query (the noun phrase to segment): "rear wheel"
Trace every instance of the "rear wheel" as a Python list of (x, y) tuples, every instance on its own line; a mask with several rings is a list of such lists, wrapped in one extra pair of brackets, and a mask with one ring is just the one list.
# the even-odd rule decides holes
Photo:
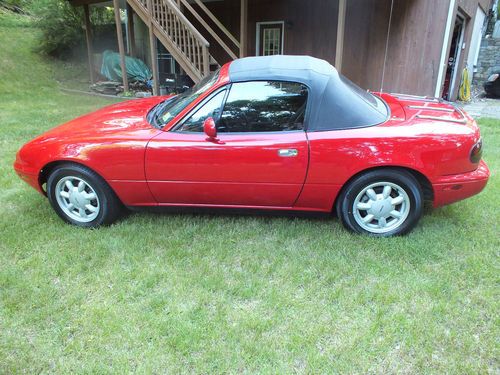
[(415, 227), (421, 217), (423, 209), (423, 193), (418, 181), (409, 173), (403, 170), (374, 170), (358, 176), (347, 185), (339, 197), (337, 205), (337, 213), (344, 226), (351, 231), (377, 236), (383, 236), (402, 235), (407, 233)]
[(47, 182), (47, 193), (49, 201), (56, 212), (62, 219), (69, 223), (83, 227), (96, 227), (114, 222), (120, 215), (122, 207), (121, 203), (113, 191), (101, 177), (91, 170), (83, 166), (74, 164), (66, 164), (56, 168), (50, 175)]

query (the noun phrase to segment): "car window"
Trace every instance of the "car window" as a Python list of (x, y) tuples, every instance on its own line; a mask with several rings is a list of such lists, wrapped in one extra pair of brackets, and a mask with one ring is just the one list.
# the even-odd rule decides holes
[(226, 90), (222, 90), (210, 99), (199, 108), (190, 116), (184, 121), (180, 127), (176, 129), (176, 131), (193, 132), (203, 132), (203, 122), (209, 117), (213, 117), (216, 121), (220, 114), (220, 110), (222, 106)]
[(255, 81), (247, 82), (233, 83), (231, 88), (220, 119), (217, 125), (217, 131), (222, 133), (227, 132), (260, 132), (302, 130), (304, 126), (304, 117), (308, 94), (307, 87), (299, 83), (275, 81)]
[(187, 91), (181, 94), (166, 100), (153, 108), (148, 115), (148, 121), (158, 128), (162, 128), (164, 126), (195, 100), (209, 90), (216, 82), (219, 76), (219, 71), (216, 71), (202, 80), (197, 84)]

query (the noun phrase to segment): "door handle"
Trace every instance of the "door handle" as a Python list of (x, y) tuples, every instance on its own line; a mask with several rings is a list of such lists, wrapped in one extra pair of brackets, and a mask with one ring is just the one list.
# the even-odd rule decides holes
[(296, 149), (279, 149), (278, 151), (278, 155), (281, 157), (294, 157), (298, 155), (298, 150)]

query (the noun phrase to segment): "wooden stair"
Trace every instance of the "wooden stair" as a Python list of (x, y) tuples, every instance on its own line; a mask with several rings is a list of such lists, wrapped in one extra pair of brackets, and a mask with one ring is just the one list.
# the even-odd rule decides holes
[(147, 26), (152, 29), (153, 33), (194, 82), (198, 82), (204, 77), (210, 73), (211, 67), (214, 68), (219, 65), (209, 53), (209, 43), (191, 23), (181, 11), (176, 3), (171, 0), (127, 0), (127, 2)]

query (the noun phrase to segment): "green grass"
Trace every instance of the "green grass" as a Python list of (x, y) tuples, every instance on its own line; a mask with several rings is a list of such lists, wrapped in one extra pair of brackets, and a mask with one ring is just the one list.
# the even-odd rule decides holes
[(500, 121), (480, 120), (486, 147), (485, 157), (493, 173), (487, 189), (477, 197), (427, 213), (415, 231), (403, 238), (375, 239), (347, 233), (336, 219), (318, 219), (219, 215), (133, 214), (112, 227), (85, 231), (65, 224), (53, 213), (46, 200), (18, 178), (11, 169), (16, 150), (26, 141), (50, 127), (109, 103), (106, 99), (62, 94), (54, 80), (53, 66), (32, 52), (35, 30), (22, 22), (0, 22), (0, 373), (254, 373), (499, 373), (499, 214)]

